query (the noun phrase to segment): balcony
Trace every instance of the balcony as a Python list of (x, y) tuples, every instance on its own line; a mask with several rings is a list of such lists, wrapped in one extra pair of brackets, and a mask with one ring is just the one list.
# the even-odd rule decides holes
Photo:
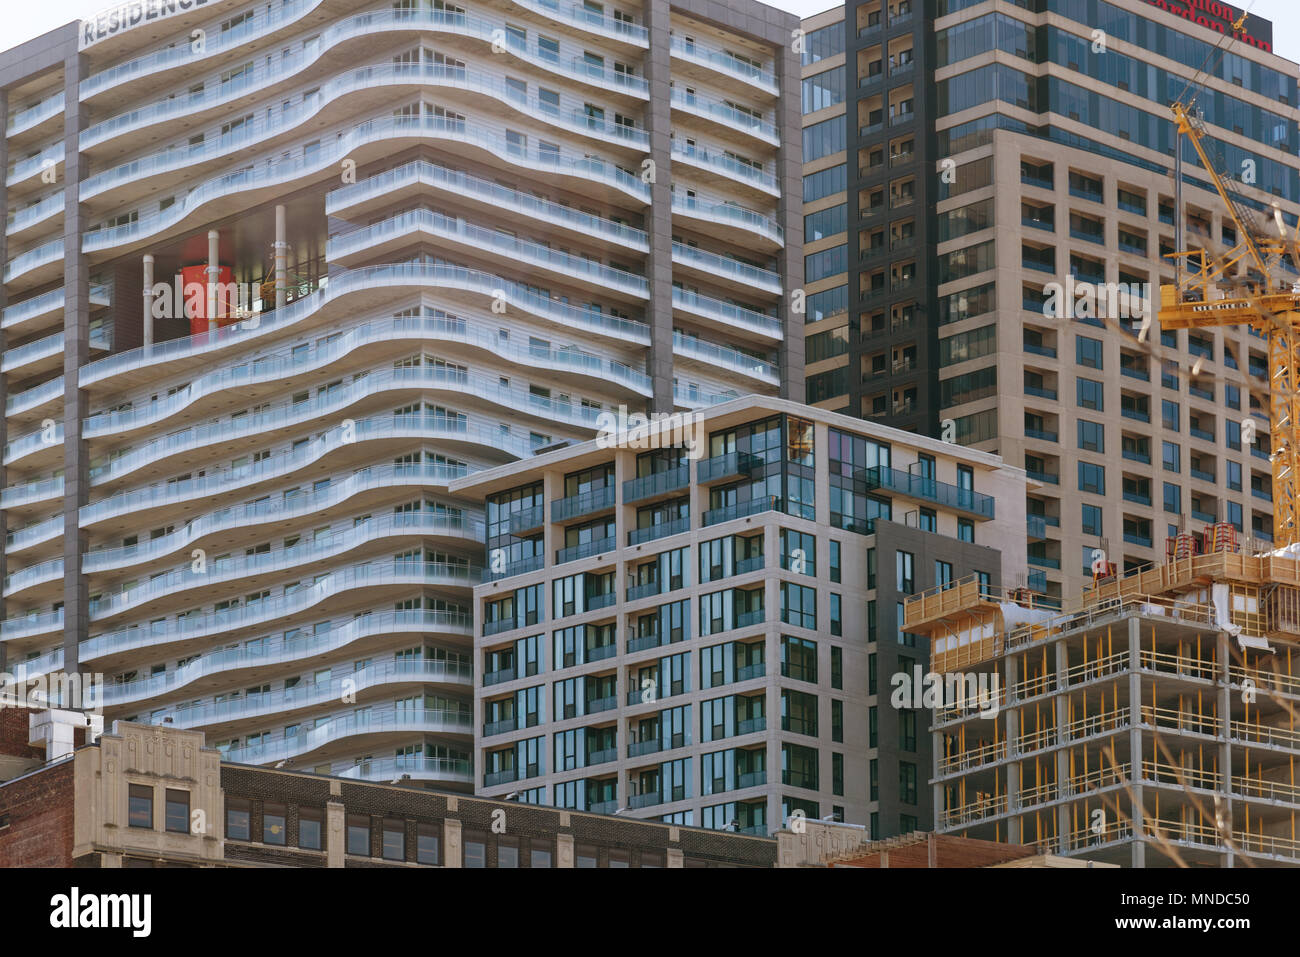
[(1213, 433), (1199, 428), (1189, 426), (1189, 433), (1192, 437), (1211, 442), (1215, 442), (1215, 437)]
[(1030, 514), (1026, 519), (1028, 539), (1037, 540), (1044, 540), (1046, 537), (1046, 528), (1047, 524), (1044, 516), (1038, 516)]
[(1022, 184), (1044, 189), (1048, 190), (1052, 190), (1054, 186), (1053, 178), (1050, 174), (1045, 176), (1026, 168), (1022, 167), (1020, 179)]
[(644, 528), (633, 529), (627, 533), (627, 540), (629, 547), (684, 532), (689, 530), (689, 517), (682, 517), (666, 523), (660, 523)]
[(609, 552), (613, 552), (616, 548), (616, 540), (613, 536), (559, 549), (556, 553), (556, 565), (561, 564)]
[(516, 677), (516, 670), (512, 667), (484, 673), (482, 681), (483, 686), (489, 686), (514, 680)]
[(656, 738), (654, 739), (635, 742), (628, 745), (627, 752), (629, 758), (639, 757), (644, 755), (657, 753), (665, 749), (663, 741)]
[(1142, 547), (1148, 548), (1152, 548), (1152, 540), (1150, 536), (1143, 536), (1126, 532), (1123, 535), (1124, 542)]
[(484, 637), (491, 636), (512, 630), (518, 627), (523, 627), (513, 618), (506, 618), (483, 623), (482, 632)]
[(736, 669), (734, 682), (740, 682), (765, 676), (765, 663), (761, 662), (755, 664), (741, 667)]
[(763, 555), (759, 555), (749, 558), (740, 560), (735, 563), (735, 567), (734, 574), (738, 576), (754, 571), (763, 569), (765, 563)]
[(512, 782), (519, 779), (519, 775), (517, 767), (494, 772), (485, 773), (484, 778), (484, 787), (493, 787), (498, 785)]
[(994, 519), (994, 498), (990, 496), (934, 479), (884, 466), (856, 469), (854, 479), (865, 482), (868, 490), (883, 489), (989, 519)]
[(615, 694), (603, 697), (588, 699), (585, 703), (585, 714), (593, 714), (611, 710), (617, 707), (617, 698)]
[(1213, 483), (1217, 481), (1214, 473), (1202, 470), (1193, 467), (1188, 470), (1192, 478), (1207, 482)]
[(628, 807), (635, 810), (664, 803), (660, 791), (649, 791), (638, 795), (630, 796), (628, 803)]
[(520, 536), (538, 530), (544, 523), (544, 508), (541, 504), (512, 513), (509, 520), (509, 530), (511, 535)]
[[(645, 635), (627, 639), (627, 653), (631, 654), (637, 652), (658, 647), (664, 643), (663, 638), (659, 633)], [(639, 691), (634, 693), (639, 695)]]
[(590, 595), (585, 598), (586, 611), (596, 611), (613, 605), (616, 600), (616, 595), (613, 591), (600, 594)]
[(774, 496), (764, 496), (747, 501), (706, 511), (702, 517), (702, 526), (707, 527), (738, 518), (750, 516), (768, 511), (780, 510), (781, 504), (781, 498)]
[(1149, 494), (1143, 494), (1139, 492), (1124, 490), (1121, 497), (1126, 501), (1149, 507), (1152, 501)]
[(551, 518), (553, 522), (561, 522), (593, 515), (613, 508), (615, 503), (615, 490), (611, 485), (606, 487), (556, 500), (551, 503)]
[(1030, 478), (1042, 482), (1050, 484), (1059, 484), (1061, 477), (1057, 474), (1026, 468), (1026, 475)]
[(1150, 416), (1149, 412), (1134, 408), (1125, 407), (1121, 409), (1121, 416), (1145, 423), (1150, 423)]
[(658, 580), (646, 583), (629, 587), (627, 591), (627, 602), (633, 602), (648, 597), (660, 594), (661, 590), (661, 584)]
[(1217, 520), (1215, 515), (1193, 508), (1190, 513), (1192, 518), (1198, 521), (1213, 525)]
[(1138, 462), (1142, 464), (1150, 465), (1151, 459), (1149, 454), (1136, 451), (1129, 449), (1122, 449), (1122, 458)]
[(1034, 386), (1024, 385), (1024, 394), (1028, 396), (1042, 398), (1054, 401), (1058, 399), (1058, 394), (1057, 390)]
[(485, 570), (483, 578), (485, 582), (498, 580), (522, 574), (540, 569), (544, 566), (543, 556), (535, 555), (509, 563), (499, 572), (492, 571), (490, 566)]
[(623, 504), (631, 504), (643, 501), (686, 488), (689, 484), (689, 465), (685, 464), (662, 472), (626, 481), (623, 484)]
[(737, 722), (736, 731), (737, 736), (742, 735), (760, 732), (766, 730), (766, 723), (765, 716), (760, 716), (748, 719)]
[(757, 610), (736, 614), (733, 628), (740, 629), (752, 627), (761, 624), (765, 622), (765, 609), (759, 609)]
[(1029, 564), (1045, 568), (1056, 570), (1060, 570), (1060, 560), (1044, 556), (1030, 554), (1027, 559)]
[(513, 716), (512, 717), (491, 722), (485, 723), (483, 733), (485, 737), (516, 731), (519, 726), (517, 717)]
[(1053, 347), (1024, 342), (1022, 347), (1025, 352), (1055, 359), (1058, 355), (1057, 349)]
[(742, 452), (732, 452), (726, 454), (702, 460), (697, 465), (697, 482), (702, 485), (737, 479), (747, 476), (764, 463), (761, 457), (750, 453)]
[(1055, 443), (1059, 443), (1059, 433), (1054, 431), (1040, 430), (1026, 427), (1024, 431), (1025, 437), (1028, 438)]

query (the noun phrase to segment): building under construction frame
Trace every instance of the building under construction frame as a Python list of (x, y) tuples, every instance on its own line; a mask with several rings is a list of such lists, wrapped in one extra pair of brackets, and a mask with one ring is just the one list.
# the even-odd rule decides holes
[[(1233, 540), (1209, 532), (1205, 554), (1197, 551), (1119, 578), (1103, 577), (1074, 606), (1054, 607), (1024, 589), (1002, 591), (969, 579), (916, 595), (905, 604), (905, 631), (930, 635), (934, 672), (961, 678), (965, 698), (944, 701), (934, 711), (933, 799), (938, 833), (1036, 846), (1039, 851), (1135, 866), (1283, 866), (1300, 864), (1296, 767), (1300, 746), (1300, 560), (1277, 553), (1250, 554)], [(986, 697), (974, 694), (982, 677)]]

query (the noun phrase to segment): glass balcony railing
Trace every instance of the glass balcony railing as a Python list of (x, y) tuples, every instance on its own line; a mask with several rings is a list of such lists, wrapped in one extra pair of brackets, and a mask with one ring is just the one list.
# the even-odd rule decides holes
[(776, 177), (762, 168), (742, 163), (724, 150), (698, 143), (690, 144), (678, 139), (672, 139), (671, 155), (692, 165), (707, 168), (730, 179), (747, 184), (773, 196), (779, 195)]
[(412, 731), (465, 735), (473, 733), (472, 717), (465, 713), (451, 710), (377, 709), (334, 717), (294, 736), (225, 750), (222, 755), (223, 761), (245, 764), (263, 764), (308, 754), (332, 743), (354, 736)]
[(732, 452), (699, 461), (697, 468), (697, 482), (704, 483), (737, 479), (747, 475), (764, 464), (762, 458), (754, 454), (742, 452)]
[(593, 556), (616, 551), (616, 538), (608, 537), (558, 549), (556, 555), (556, 565), (561, 564)]
[(994, 518), (994, 500), (992, 496), (923, 476), (883, 466), (855, 470), (855, 477), (866, 482), (868, 489), (883, 489), (934, 503), (949, 508), (970, 513), (990, 520)]
[(686, 37), (674, 34), (670, 40), (670, 50), (673, 55), (693, 61), (757, 86), (770, 93), (778, 92), (777, 82), (774, 74), (769, 70), (717, 47)]
[(672, 207), (674, 212), (742, 228), (758, 233), (779, 245), (783, 245), (783, 229), (776, 221), (769, 217), (740, 205), (733, 200), (711, 198), (700, 194), (689, 196), (674, 191), (672, 195)]
[(706, 511), (703, 516), (702, 525), (706, 527), (737, 518), (750, 516), (768, 511), (779, 511), (781, 507), (781, 501), (779, 497), (771, 496), (763, 496), (739, 503)]
[(218, 329), (121, 352), (83, 367), (82, 382), (87, 385), (119, 373), (142, 368), (152, 368), (168, 360), (205, 356), (227, 346), (242, 345), (259, 336), (295, 325), (318, 312), (327, 303), (354, 293), (369, 292), (379, 288), (407, 285), (457, 289), (496, 296), (498, 290), (505, 293), (507, 307), (554, 321), (561, 325), (648, 346), (649, 332), (646, 324), (604, 315), (540, 295), (533, 290), (499, 276), (452, 264), (413, 262), (340, 271), (323, 287), (281, 309), (256, 316), (256, 321), (238, 322)]
[(615, 504), (615, 490), (612, 485), (551, 501), (551, 522), (561, 522), (596, 514), (613, 508)]
[(623, 482), (623, 504), (631, 504), (689, 487), (689, 464), (684, 464), (668, 470)]
[(632, 546), (674, 535), (683, 533), (689, 530), (689, 518), (683, 517), (664, 522), (660, 521), (649, 526), (630, 530), (627, 534), (628, 546)]
[(426, 780), (444, 783), (472, 784), (474, 779), (470, 760), (415, 755), (411, 756), (404, 755), (391, 758), (363, 760), (354, 766), (338, 772), (339, 777), (382, 782), (390, 782), (406, 777), (417, 780)]

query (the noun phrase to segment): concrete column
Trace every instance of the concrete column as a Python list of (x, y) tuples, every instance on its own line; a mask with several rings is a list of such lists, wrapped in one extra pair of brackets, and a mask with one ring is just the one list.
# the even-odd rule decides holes
[[(783, 249), (777, 254), (784, 295), (779, 312), (783, 323), (784, 340), (779, 349), (780, 397), (803, 403), (806, 394), (804, 312), (795, 313), (791, 307), (795, 290), (803, 290), (804, 270), (802, 219), (802, 163), (801, 56), (793, 50), (792, 36), (785, 36), (774, 48), (774, 70), (780, 89), (775, 119), (780, 141), (776, 159), (776, 180), (781, 193), (778, 209), (779, 222), (785, 227)], [(854, 73), (854, 54), (846, 54), (846, 72)], [(848, 163), (856, 169), (854, 150), (848, 149)], [(848, 113), (846, 123), (855, 124), (854, 114)], [(854, 191), (849, 190), (850, 203), (856, 203)], [(845, 29), (851, 29), (851, 17)]]
[(217, 288), (220, 278), (219, 251), (219, 232), (215, 230), (208, 230), (208, 259), (207, 276), (208, 280), (207, 299), (207, 320), (209, 333), (214, 332), (218, 328), (217, 321)]
[(86, 69), (82, 55), (73, 53), (64, 59), (64, 167), (61, 179), (65, 198), (63, 218), (64, 266), (64, 392), (62, 416), (64, 428), (64, 464), (63, 549), (64, 571), (63, 605), (64, 619), (63, 638), (64, 670), (70, 674), (79, 672), (79, 646), (88, 636), (88, 588), (81, 568), (88, 538), (79, 526), (79, 511), (88, 501), (88, 457), (80, 426), (88, 411), (86, 396), (79, 388), (79, 369), (89, 361), (89, 267), (81, 249), (81, 237), (88, 223), (78, 199), (79, 185), (86, 175), (86, 163), (79, 151), (79, 135), (87, 124), (87, 109), (79, 101), (79, 85)]
[(286, 210), (284, 204), (277, 204), (275, 212), (275, 242), (274, 246), (275, 292), (275, 308), (279, 310), (285, 307), (287, 299), (287, 254), (288, 246), (286, 236)]
[(444, 843), (443, 866), (453, 868), (463, 868), (463, 860), (462, 821), (448, 818), (444, 820)]
[[(1225, 632), (1220, 632), (1217, 637), (1218, 703), (1219, 718), (1217, 732), (1219, 740), (1218, 746), (1219, 754), (1218, 758), (1219, 778), (1216, 788), (1216, 795), (1230, 830), (1233, 817), (1233, 803), (1230, 786), (1233, 773), (1232, 749), (1230, 743), (1232, 697), (1230, 692), (1228, 671), (1231, 661), (1231, 637)], [(1235, 867), (1235, 854), (1230, 847), (1226, 852), (1225, 867)]]
[[(1020, 765), (1012, 759), (1010, 742), (1019, 735), (1019, 708), (1011, 707), (1009, 701), (1002, 713), (1005, 717), (1003, 727), (1007, 744), (1006, 779), (1008, 816), (1006, 840), (1011, 843), (1022, 843), (1022, 829), (1019, 813), (1020, 808), (1019, 793), (1021, 785)], [(1015, 679), (1014, 659), (1006, 656), (1001, 662), (1003, 670), (1003, 686), (1009, 690)]]
[(145, 253), (142, 260), (143, 266), (143, 315), (142, 319), (143, 337), (143, 346), (147, 350), (153, 345), (153, 332), (154, 334), (152, 308), (153, 300), (152, 288), (154, 283), (154, 255)]
[(575, 848), (573, 835), (562, 833), (557, 835), (556, 868), (572, 869), (575, 867)]
[[(1059, 640), (1054, 643), (1055, 659), (1055, 687), (1057, 692), (1054, 700), (1058, 747), (1055, 753), (1055, 770), (1058, 798), (1065, 797), (1065, 783), (1069, 775), (1069, 751), (1067, 738), (1063, 734), (1068, 721), (1067, 696), (1062, 692), (1066, 685), (1066, 676), (1068, 669), (1068, 652), (1064, 642)], [(1070, 806), (1064, 801), (1057, 806), (1058, 852), (1065, 855), (1068, 851), (1068, 836), (1070, 829)]]
[(1129, 743), (1131, 770), (1130, 774), (1131, 788), (1130, 817), (1133, 836), (1131, 866), (1135, 868), (1145, 867), (1145, 853), (1144, 798), (1142, 780), (1143, 740), (1141, 724), (1141, 677), (1139, 672), (1140, 662), (1140, 620), (1133, 616), (1128, 623), (1129, 666), (1128, 683), (1130, 715)]
[(649, 250), (646, 273), (649, 295), (645, 315), (651, 338), (647, 369), (652, 381), (653, 394), (649, 402), (650, 411), (672, 412), (674, 408), (673, 381), (672, 256), (671, 131), (670, 56), (670, 5), (668, 0), (645, 0), (644, 20), (649, 36), (649, 46), (643, 62), (650, 95), (644, 112), (650, 147), (646, 158), (652, 165), (646, 171), (653, 174), (650, 184), (650, 199), (645, 218)]
[(325, 806), (325, 820), (327, 867), (334, 868), (340, 868), (345, 867), (346, 838), (344, 805), (338, 801), (328, 801)]
[(682, 850), (678, 848), (668, 848), (667, 853), (666, 867), (671, 868), (684, 868), (684, 855)]
[[(0, 582), (7, 574), (7, 558), (5, 551), (8, 530), (7, 513), (0, 510)], [(0, 222), (7, 221), (8, 204), (7, 184), (0, 180)], [(9, 152), (7, 137), (0, 134), (0, 170), (7, 169)], [(0, 86), (0, 117), (8, 118), (8, 92)], [(8, 261), (7, 237), (4, 232), (0, 230), (0, 264)], [(8, 443), (7, 419), (0, 415), (0, 447)], [(7, 649), (4, 644), (0, 642), (0, 672), (7, 672)], [(8, 378), (0, 373), (0, 402), (8, 396)], [(4, 286), (0, 282), (0, 311), (9, 303)], [(0, 461), (0, 488), (8, 486), (6, 471)], [(7, 336), (0, 330), (0, 355), (7, 347)], [(6, 617), (4, 597), (0, 595), (0, 621)]]

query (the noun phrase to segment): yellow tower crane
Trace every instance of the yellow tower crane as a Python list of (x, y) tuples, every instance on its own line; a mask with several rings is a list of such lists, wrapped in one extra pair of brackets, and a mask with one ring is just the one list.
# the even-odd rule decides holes
[[(1177, 129), (1176, 157), (1181, 161), (1181, 137), (1188, 137), (1236, 229), (1236, 245), (1219, 257), (1182, 248), (1181, 162), (1176, 162), (1176, 213), (1180, 247), (1172, 254), (1178, 274), (1175, 283), (1161, 285), (1158, 318), (1162, 329), (1204, 328), (1247, 324), (1267, 338), (1274, 544), (1281, 548), (1300, 541), (1298, 486), (1300, 471), (1300, 288), (1281, 268), (1284, 258), (1300, 265), (1298, 236), (1288, 237), (1281, 210), (1273, 204), (1275, 231), (1261, 228), (1230, 176), (1207, 154), (1208, 133), (1194, 106), (1204, 69), (1171, 107)], [(1247, 15), (1243, 14), (1233, 26), (1234, 35), (1242, 29)], [(1244, 264), (1245, 276), (1237, 275)]]

